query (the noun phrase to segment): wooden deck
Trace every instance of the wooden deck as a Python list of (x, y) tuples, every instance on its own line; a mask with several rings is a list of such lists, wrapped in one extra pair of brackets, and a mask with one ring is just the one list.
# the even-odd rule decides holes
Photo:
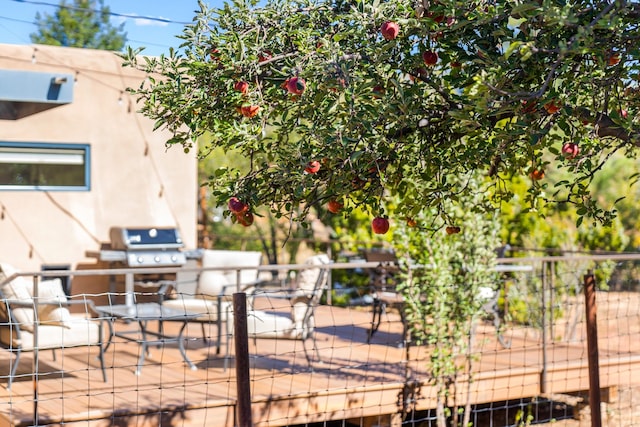
[[(199, 324), (188, 328), (188, 355), (198, 368), (195, 372), (187, 367), (174, 344), (152, 349), (139, 376), (134, 375), (139, 349), (135, 343), (116, 341), (107, 352), (108, 382), (103, 383), (95, 348), (80, 348), (58, 351), (56, 361), (48, 351), (40, 354), (37, 419), (34, 423), (34, 382), (31, 377), (33, 354), (24, 353), (18, 371), (25, 376), (16, 380), (10, 392), (6, 390), (6, 377), (0, 383), (0, 426), (54, 425), (79, 426), (233, 426), (237, 396), (233, 357), (229, 369), (225, 371), (223, 359), (201, 339)], [(425, 371), (430, 349), (411, 346), (408, 352), (401, 345), (401, 325), (397, 313), (388, 313), (371, 344), (365, 343), (371, 315), (366, 309), (323, 306), (317, 310), (318, 342), (322, 360), (309, 369), (300, 342), (267, 340), (249, 343), (251, 358), (251, 392), (253, 420), (255, 426), (285, 426), (330, 420), (362, 419), (401, 412), (403, 393), (414, 393), (414, 410), (435, 408), (435, 394)], [(510, 329), (511, 349), (501, 348), (490, 325), (480, 325), (475, 347), (480, 357), (474, 365), (471, 387), (473, 404), (588, 390), (589, 383), (585, 340), (583, 334), (584, 324), (579, 324), (577, 337), (549, 344), (546, 356), (547, 370), (543, 372), (544, 357), (539, 333), (528, 329)], [(603, 388), (616, 386), (625, 387), (640, 383), (640, 296), (631, 293), (625, 301), (635, 310), (627, 312), (627, 319), (605, 320), (600, 327), (600, 381)], [(9, 373), (10, 353), (3, 351), (0, 355), (0, 374)], [(118, 324), (123, 329), (131, 325)]]

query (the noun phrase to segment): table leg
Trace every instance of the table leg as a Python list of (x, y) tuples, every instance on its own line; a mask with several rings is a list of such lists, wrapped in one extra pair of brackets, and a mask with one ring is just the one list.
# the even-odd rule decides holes
[(385, 310), (384, 303), (377, 298), (374, 298), (372, 309), (372, 318), (371, 327), (368, 332), (367, 343), (371, 343), (370, 342), (374, 334), (378, 329), (380, 325), (381, 321), (381, 317)]
[(103, 350), (102, 349), (103, 353), (107, 351), (111, 344), (114, 336), (114, 328), (113, 324), (114, 320), (113, 318), (106, 319), (102, 318), (102, 314), (100, 315), (101, 317), (100, 322), (106, 321), (108, 323), (109, 333), (109, 337), (107, 342)]
[(144, 364), (145, 356), (148, 350), (147, 338), (146, 329), (146, 322), (142, 321), (138, 321), (141, 335), (141, 341), (140, 346), (141, 344), (140, 354), (137, 367), (134, 375), (140, 375), (143, 364)]
[(134, 277), (133, 273), (125, 273), (125, 305), (128, 307), (133, 307), (135, 303), (134, 296)]
[(195, 366), (191, 360), (187, 357), (186, 350), (184, 346), (184, 341), (183, 334), (187, 326), (187, 322), (185, 321), (182, 326), (179, 332), (178, 337), (178, 346), (184, 361), (188, 364), (191, 370), (197, 370), (197, 366)]

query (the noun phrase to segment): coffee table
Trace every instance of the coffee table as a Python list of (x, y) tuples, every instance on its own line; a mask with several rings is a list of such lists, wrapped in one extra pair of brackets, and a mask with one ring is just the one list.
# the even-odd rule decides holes
[[(137, 342), (141, 347), (140, 354), (135, 374), (140, 375), (144, 360), (150, 346), (161, 346), (167, 343), (177, 343), (183, 359), (193, 371), (198, 369), (188, 357), (184, 345), (184, 339), (183, 335), (189, 320), (195, 319), (198, 315), (180, 310), (166, 307), (152, 301), (151, 303), (127, 304), (96, 306), (95, 309), (102, 320), (106, 320), (109, 327), (109, 338), (105, 346), (104, 351), (110, 346), (114, 337), (122, 338), (128, 341)], [(162, 323), (168, 321), (183, 322), (177, 335), (168, 335), (163, 332)], [(137, 329), (116, 332), (114, 326), (115, 321), (133, 322), (137, 323)], [(159, 327), (157, 331), (150, 331), (146, 324), (151, 321), (159, 321)]]

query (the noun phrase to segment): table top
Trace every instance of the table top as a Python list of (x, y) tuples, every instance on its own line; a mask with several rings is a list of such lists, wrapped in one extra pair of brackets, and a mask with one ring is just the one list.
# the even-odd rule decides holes
[(198, 317), (198, 314), (186, 312), (186, 311), (163, 306), (157, 303), (142, 303), (130, 305), (123, 304), (99, 306), (94, 308), (102, 315), (121, 319), (140, 320), (180, 320), (185, 321)]

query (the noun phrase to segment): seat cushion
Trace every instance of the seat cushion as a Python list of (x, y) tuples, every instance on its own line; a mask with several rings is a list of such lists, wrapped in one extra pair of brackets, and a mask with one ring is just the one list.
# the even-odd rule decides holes
[[(49, 325), (42, 325), (38, 327), (38, 349), (49, 349), (92, 345), (100, 344), (100, 330), (98, 322), (88, 319), (77, 317), (72, 317), (65, 327)], [(34, 349), (34, 336), (32, 331), (27, 331), (21, 330), (20, 340), (14, 330), (16, 329), (6, 328), (0, 328), (0, 340), (5, 347), (16, 348), (20, 347), (24, 351), (30, 351)]]
[(249, 310), (247, 313), (247, 328), (249, 337), (264, 338), (293, 339), (299, 338), (299, 333), (296, 332), (293, 321), (288, 316), (257, 310)]

